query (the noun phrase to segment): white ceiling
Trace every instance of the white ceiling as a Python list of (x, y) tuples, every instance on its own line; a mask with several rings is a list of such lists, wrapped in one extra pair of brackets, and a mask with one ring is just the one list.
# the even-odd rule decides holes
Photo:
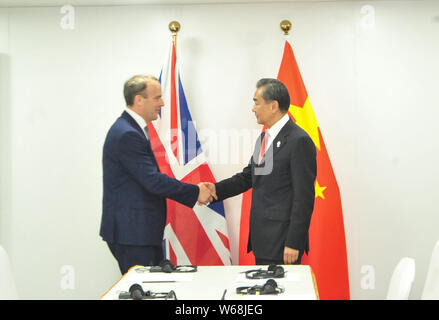
[(331, 2), (340, 1), (346, 1), (344, 0), (271, 0), (273, 1), (267, 0), (0, 0), (0, 7), (27, 7), (50, 6), (62, 6), (68, 4), (75, 6), (99, 6), (122, 5), (149, 4), (174, 4), (178, 5), (189, 4), (202, 4), (225, 3), (258, 3), (281, 2), (312, 2), (333, 1)]

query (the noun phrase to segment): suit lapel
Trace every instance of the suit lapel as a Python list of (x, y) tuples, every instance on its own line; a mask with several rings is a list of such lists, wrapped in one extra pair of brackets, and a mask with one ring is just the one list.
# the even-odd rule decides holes
[(124, 111), (121, 116), (123, 118), (127, 120), (131, 125), (131, 126), (139, 132), (145, 141), (147, 150), (151, 153), (153, 160), (158, 170), (160, 171), (158, 164), (152, 149), (151, 142), (147, 139), (143, 130), (133, 118), (125, 111)]
[(258, 140), (253, 157), (256, 166), (261, 166), (265, 165), (266, 157), (270, 157), (270, 156), (274, 157), (287, 143), (287, 138), (290, 133), (291, 129), (292, 129), (293, 123), (290, 118), (288, 121), (282, 128), (266, 152), (264, 157), (262, 160), (260, 165), (258, 165), (258, 160), (260, 152), (261, 147), (261, 143), (265, 133), (262, 133), (258, 139)]
[(288, 135), (290, 134), (293, 123), (291, 119), (288, 120), (288, 121), (282, 128), (274, 140), (271, 146), (273, 148), (273, 156), (275, 156), (277, 152), (279, 152), (286, 144)]
[(146, 142), (150, 142), (147, 139), (143, 130), (134, 119), (134, 118), (125, 111), (124, 111), (121, 116), (123, 118), (127, 120), (133, 128), (137, 130), (145, 140)]

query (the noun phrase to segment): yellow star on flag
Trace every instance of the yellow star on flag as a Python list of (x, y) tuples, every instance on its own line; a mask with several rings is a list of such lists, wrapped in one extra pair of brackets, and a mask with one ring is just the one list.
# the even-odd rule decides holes
[(311, 103), (309, 97), (305, 101), (304, 107), (300, 107), (292, 105), (289, 106), (289, 111), (296, 121), (296, 124), (300, 126), (304, 130), (308, 133), (318, 150), (320, 150), (320, 142), (318, 130), (319, 125), (318, 125)]
[(317, 180), (316, 179), (315, 188), (315, 198), (320, 197), (323, 199), (325, 199), (323, 192), (327, 187), (325, 186), (320, 186)]

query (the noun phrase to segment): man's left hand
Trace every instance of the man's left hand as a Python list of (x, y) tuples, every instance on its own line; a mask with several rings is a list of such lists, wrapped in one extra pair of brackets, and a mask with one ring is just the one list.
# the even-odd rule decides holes
[(285, 246), (284, 249), (284, 255), (283, 259), (285, 264), (292, 264), (297, 261), (299, 254), (299, 250), (298, 250)]

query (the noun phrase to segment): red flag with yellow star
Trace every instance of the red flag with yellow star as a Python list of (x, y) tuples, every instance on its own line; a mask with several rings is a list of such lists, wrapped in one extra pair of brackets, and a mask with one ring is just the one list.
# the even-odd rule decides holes
[(320, 128), (318, 124), (297, 64), (291, 45), (286, 40), (283, 57), (279, 71), (278, 80), (282, 81), (287, 87), (290, 95), (290, 103), (289, 114), (296, 123), (307, 132), (314, 142), (317, 152), (317, 175), (315, 185), (315, 204), (309, 231), (310, 249), (309, 254), (302, 257), (302, 264), (309, 264), (313, 270), (316, 278), (320, 299), (350, 299), (345, 234), (340, 193), (330, 160), (326, 149)]
[[(278, 80), (282, 81), (287, 87), (290, 95), (290, 102), (289, 115), (299, 126), (307, 132), (314, 142), (317, 152), (317, 176), (315, 184), (315, 204), (309, 231), (310, 250), (308, 255), (304, 254), (301, 264), (309, 264), (315, 275), (320, 299), (349, 299), (350, 295), (345, 235), (340, 194), (338, 186), (328, 154), (324, 143), (323, 138), (298, 67), (291, 45), (286, 40), (283, 57), (279, 71)], [(249, 218), (251, 202), (251, 189), (243, 195), (240, 235), (240, 247), (239, 264), (244, 265), (254, 264), (254, 257), (252, 253), (247, 253), (247, 242), (249, 230)]]

